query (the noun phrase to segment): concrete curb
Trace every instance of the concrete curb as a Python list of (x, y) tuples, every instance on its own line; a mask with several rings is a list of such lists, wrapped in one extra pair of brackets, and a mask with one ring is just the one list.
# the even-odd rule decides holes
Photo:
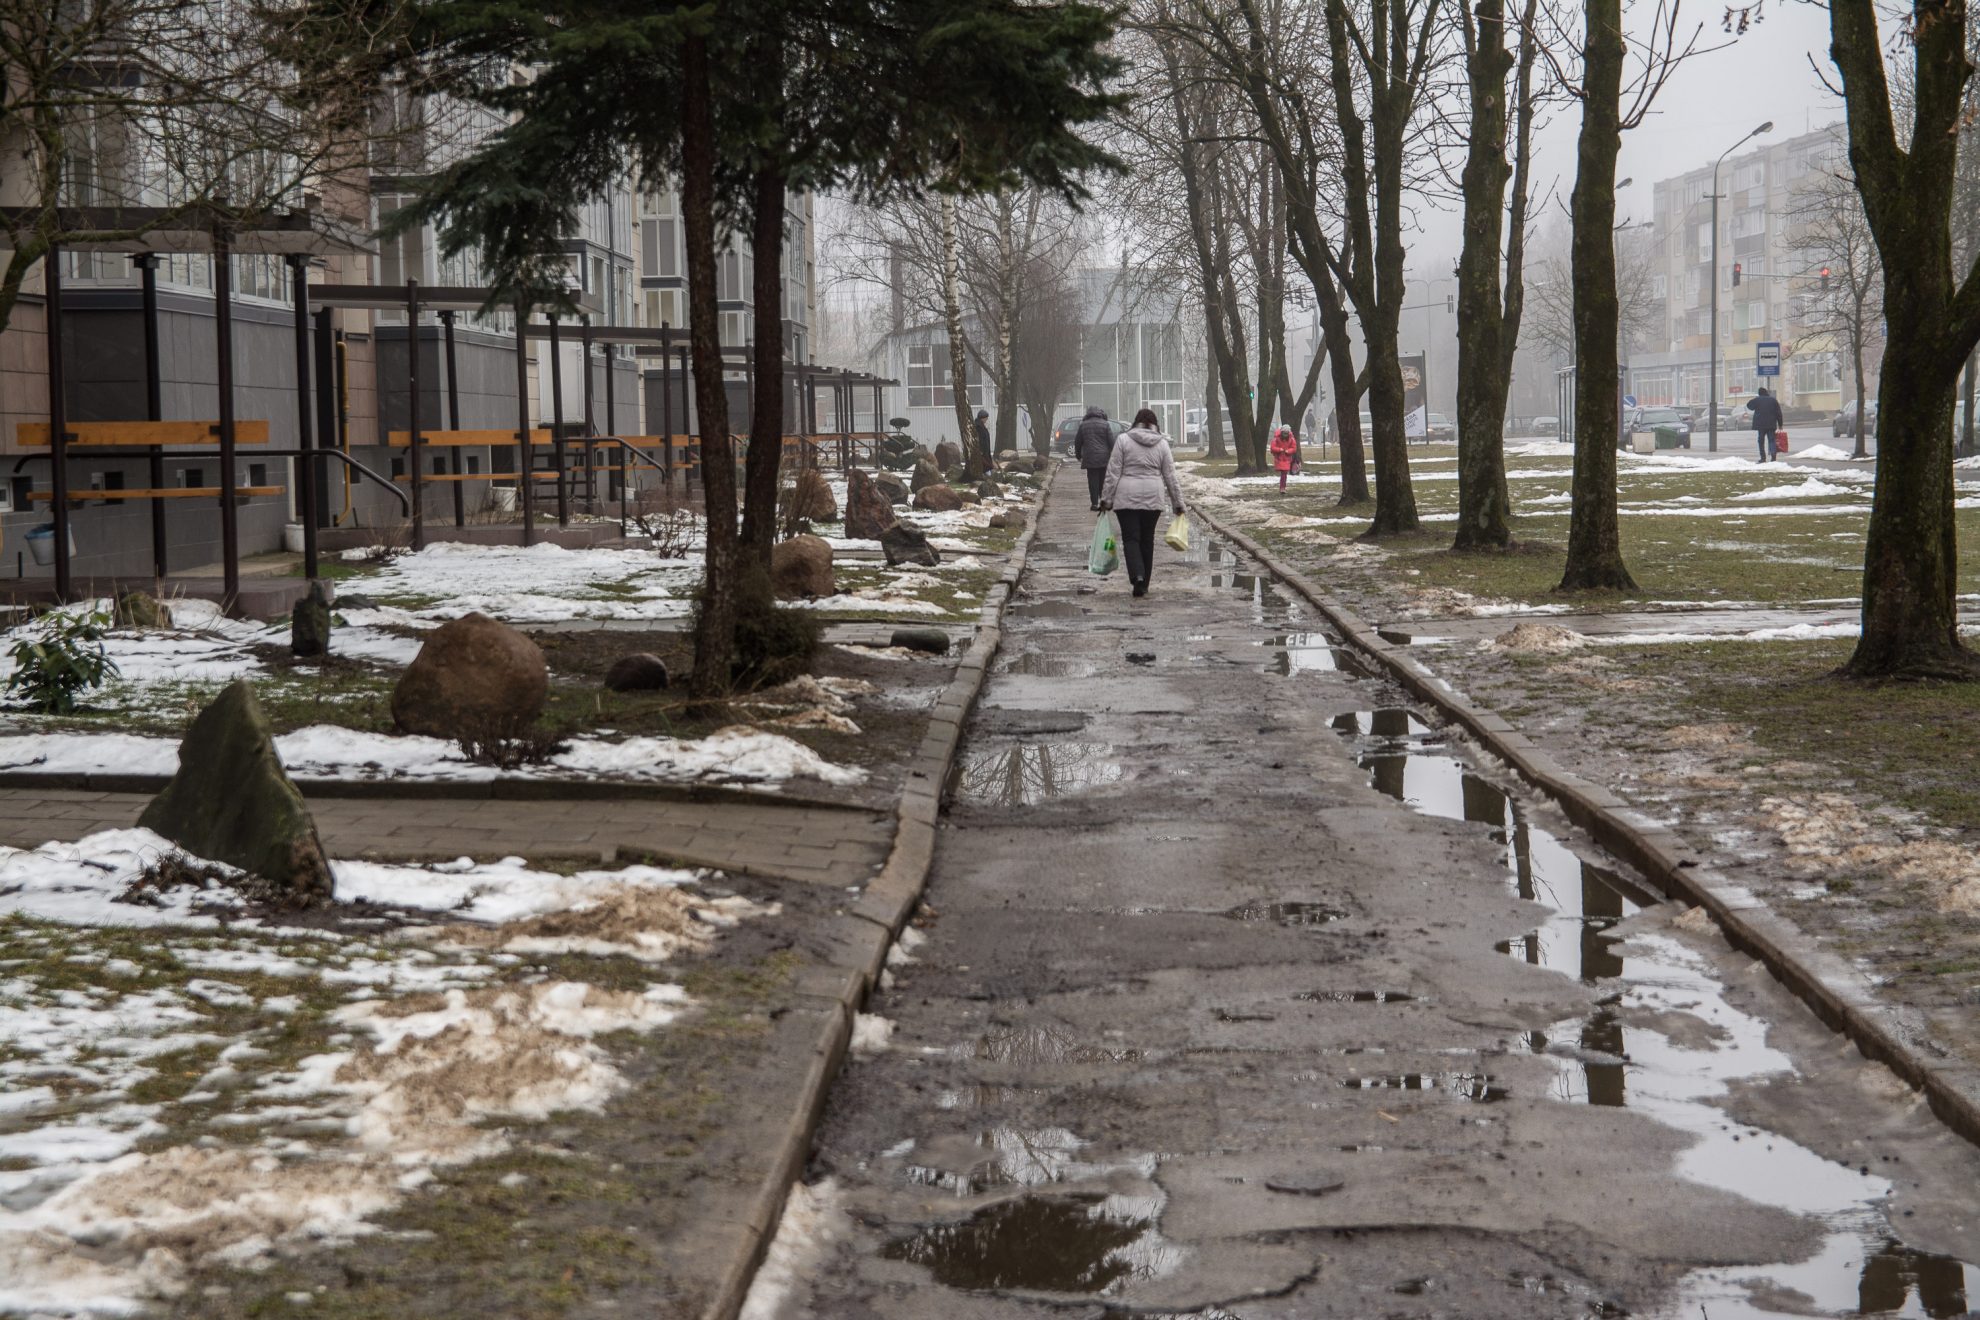
[(1935, 1114), (1964, 1139), (1980, 1145), (1980, 1067), (1937, 1055), (1904, 1007), (1881, 1001), (1862, 975), (1743, 886), (1700, 862), (1684, 839), (1602, 787), (1571, 773), (1496, 712), (1463, 698), (1426, 666), (1377, 635), (1373, 628), (1257, 542), (1199, 509), (1193, 509), (1212, 529), (1235, 543), (1320, 611), (1351, 644), (1370, 655), (1400, 685), (1465, 728), (1475, 740), (1560, 804), (1568, 816), (1606, 849), (1639, 870), (1668, 894), (1705, 908), (1735, 947), (1766, 964), (1771, 973), (1868, 1057), (1886, 1065), (1927, 1098)]
[(942, 795), (965, 722), (987, 678), (989, 665), (1002, 640), (1002, 615), (1022, 573), (1060, 465), (1056, 459), (1044, 476), (1042, 495), (1004, 569), (986, 597), (977, 634), (932, 711), (928, 728), (910, 761), (898, 807), (895, 840), (885, 863), (848, 912), (856, 920), (845, 978), (827, 995), (840, 1009), (823, 1023), (769, 1172), (753, 1196), (743, 1225), (746, 1250), (726, 1267), (716, 1291), (699, 1312), (700, 1320), (736, 1320), (758, 1268), (776, 1233), (790, 1188), (801, 1177), (829, 1091), (847, 1055), (856, 1012), (882, 974), (888, 949), (921, 898), (932, 863)]

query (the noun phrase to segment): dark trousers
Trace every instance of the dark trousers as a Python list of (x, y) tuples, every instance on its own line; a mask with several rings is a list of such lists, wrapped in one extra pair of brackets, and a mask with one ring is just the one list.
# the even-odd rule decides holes
[(1155, 531), (1160, 511), (1149, 510), (1126, 509), (1115, 511), (1120, 525), (1123, 556), (1130, 584), (1144, 585), (1148, 583), (1151, 571)]
[(1767, 461), (1777, 456), (1775, 444), (1775, 431), (1771, 429), (1755, 431), (1760, 461)]
[(1089, 490), (1090, 502), (1090, 508), (1097, 508), (1100, 501), (1106, 474), (1106, 468), (1084, 468)]

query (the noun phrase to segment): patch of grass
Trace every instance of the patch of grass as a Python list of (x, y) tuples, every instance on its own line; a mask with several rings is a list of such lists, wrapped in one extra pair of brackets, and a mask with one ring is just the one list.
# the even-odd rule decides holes
[(1943, 826), (1980, 831), (1980, 750), (1971, 733), (1980, 723), (1980, 684), (1928, 683), (1865, 685), (1833, 676), (1853, 646), (1844, 640), (1802, 643), (1725, 641), (1692, 644), (1665, 652), (1657, 671), (1680, 706), (1690, 708), (1698, 721), (1725, 720), (1751, 727), (1754, 741), (1777, 756), (1834, 768), (1837, 779), (1853, 781), (1850, 792), (1918, 812)]

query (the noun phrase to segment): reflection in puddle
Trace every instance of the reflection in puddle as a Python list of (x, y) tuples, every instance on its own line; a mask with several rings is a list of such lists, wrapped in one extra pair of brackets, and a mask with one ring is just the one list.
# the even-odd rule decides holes
[(938, 1283), (961, 1289), (1012, 1288), (1064, 1293), (1095, 1294), (1118, 1292), (1125, 1284), (1156, 1278), (1172, 1271), (1182, 1260), (1182, 1249), (1159, 1238), (1147, 1199), (1087, 1194), (1027, 1195), (982, 1208), (960, 1223), (927, 1226), (912, 1236), (889, 1243), (882, 1252), (885, 1258), (927, 1266)]
[(1079, 1041), (1067, 1031), (1048, 1025), (1029, 1025), (993, 1029), (962, 1050), (966, 1056), (978, 1060), (1022, 1064), (1059, 1063), (1117, 1063), (1139, 1061), (1142, 1055), (1140, 1050), (1092, 1046)]
[(1257, 644), (1274, 649), (1276, 653), (1270, 665), (1270, 671), (1286, 677), (1301, 672), (1343, 672), (1368, 679), (1374, 676), (1361, 659), (1330, 635), (1323, 632), (1288, 632)]
[[(1760, 1291), (1786, 1287), (1806, 1295), (1825, 1314), (1959, 1316), (1980, 1293), (1980, 1270), (1952, 1259), (1912, 1252), (1892, 1242), (1877, 1203), (1892, 1192), (1889, 1181), (1824, 1158), (1782, 1136), (1738, 1125), (1710, 1101), (1726, 1096), (1731, 1084), (1791, 1070), (1788, 1058), (1766, 1044), (1766, 1023), (1731, 1005), (1712, 970), (1675, 938), (1652, 932), (1631, 935), (1625, 949), (1610, 931), (1654, 899), (1614, 869), (1585, 860), (1558, 836), (1531, 821), (1525, 806), (1443, 747), (1425, 745), (1429, 727), (1404, 710), (1355, 711), (1334, 720), (1335, 729), (1361, 742), (1360, 762), (1375, 788), (1426, 815), (1482, 823), (1501, 847), (1508, 885), (1521, 897), (1551, 909), (1537, 930), (1495, 946), (1505, 954), (1588, 982), (1621, 982), (1625, 990), (1586, 1019), (1527, 1034), (1524, 1043), (1561, 1067), (1551, 1094), (1562, 1101), (1636, 1109), (1697, 1138), (1677, 1161), (1680, 1176), (1763, 1203), (1823, 1219), (1831, 1230), (1818, 1256), (1801, 1264), (1699, 1270), (1681, 1285), (1682, 1314), (1704, 1311), (1715, 1320), (1778, 1314), (1755, 1299)], [(1627, 1024), (1627, 1020), (1685, 1013), (1707, 1023), (1717, 1042), (1711, 1049), (1685, 1049), (1660, 1032)]]
[(1241, 904), (1222, 913), (1226, 918), (1249, 922), (1269, 922), (1288, 927), (1311, 927), (1325, 925), (1345, 918), (1351, 914), (1343, 910), (1308, 901), (1285, 901), (1287, 902)]
[(1033, 618), (1074, 618), (1084, 616), (1091, 611), (1073, 601), (1045, 599), (1012, 604), (1007, 607), (1007, 613), (1020, 617)]
[(1375, 990), (1354, 990), (1350, 991), (1309, 991), (1297, 993), (1293, 996), (1294, 1000), (1316, 1002), (1393, 1004), (1415, 1002), (1415, 996), (1404, 992)]
[(983, 806), (1024, 806), (1114, 783), (1123, 778), (1124, 768), (1112, 758), (1113, 746), (1099, 743), (1038, 741), (968, 747), (959, 755), (950, 776), (949, 792), (954, 801)]
[(1340, 1084), (1345, 1088), (1363, 1090), (1388, 1090), (1444, 1093), (1461, 1100), (1482, 1103), (1495, 1103), (1505, 1100), (1509, 1094), (1506, 1089), (1496, 1084), (1490, 1074), (1459, 1072), (1455, 1073), (1411, 1073), (1344, 1078)]
[(1099, 671), (1092, 661), (1076, 656), (1050, 653), (1033, 650), (1026, 650), (1006, 660), (1000, 672), (1040, 677), (1075, 678), (1090, 677)]

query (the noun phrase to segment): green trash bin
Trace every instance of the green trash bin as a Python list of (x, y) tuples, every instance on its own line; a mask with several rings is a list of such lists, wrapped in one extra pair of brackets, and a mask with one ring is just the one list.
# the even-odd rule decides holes
[(1655, 448), (1659, 450), (1684, 448), (1684, 434), (1680, 429), (1670, 426), (1657, 426), (1655, 430)]

